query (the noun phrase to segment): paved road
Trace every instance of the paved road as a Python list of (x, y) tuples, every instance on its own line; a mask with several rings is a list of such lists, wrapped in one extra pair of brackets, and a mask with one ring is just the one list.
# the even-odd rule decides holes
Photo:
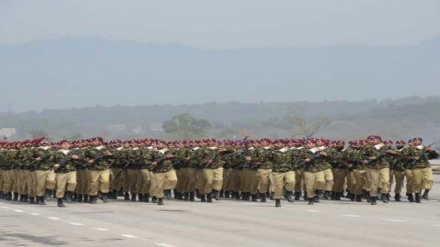
[[(304, 201), (289, 203), (282, 201), (282, 208), (275, 208), (272, 201), (266, 204), (228, 200), (217, 201), (211, 204), (196, 202), (165, 201), (166, 205), (161, 207), (151, 203), (115, 201), (107, 204), (102, 203), (95, 205), (79, 203), (66, 204), (67, 208), (57, 208), (55, 202), (50, 202), (45, 206), (30, 205), (0, 201), (0, 246), (95, 246), (100, 243), (104, 246), (160, 246), (164, 247), (205, 246), (347, 246), (439, 246), (440, 239), (440, 183), (436, 182), (430, 201), (424, 201), (420, 204), (405, 202), (384, 204), (379, 202), (377, 206), (372, 206), (366, 203), (355, 203), (347, 201), (326, 201), (309, 207)], [(436, 176), (436, 181), (440, 181), (440, 176)]]

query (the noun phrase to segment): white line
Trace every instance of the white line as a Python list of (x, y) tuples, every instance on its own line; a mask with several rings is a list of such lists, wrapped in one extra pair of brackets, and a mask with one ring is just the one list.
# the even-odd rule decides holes
[(74, 222), (69, 223), (72, 225), (78, 226), (82, 226), (85, 224)]
[(397, 222), (406, 222), (404, 220), (394, 219), (383, 219), (384, 221)]
[(126, 234), (122, 234), (124, 235), (120, 235), (127, 238), (139, 238), (139, 237), (132, 235)]
[(3, 209), (11, 209), (8, 207), (0, 207)]
[(31, 215), (36, 216), (40, 216), (42, 214), (34, 213), (28, 213)]
[(93, 228), (94, 230), (103, 231), (109, 231), (109, 229), (99, 228)]
[(322, 211), (316, 210), (308, 210), (306, 211), (313, 212), (320, 212)]
[(53, 220), (61, 220), (59, 218), (55, 217), (48, 217), (48, 219)]
[(19, 212), (25, 212), (22, 210), (14, 210), (12, 211)]
[(163, 247), (177, 247), (175, 246), (170, 244), (164, 243), (156, 243), (156, 245)]
[(353, 217), (357, 218), (362, 217), (358, 215), (354, 215), (344, 214), (341, 216), (348, 217)]

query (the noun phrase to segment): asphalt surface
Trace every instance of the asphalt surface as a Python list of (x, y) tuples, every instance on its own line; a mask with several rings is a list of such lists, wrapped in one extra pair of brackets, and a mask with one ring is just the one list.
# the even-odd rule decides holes
[(282, 201), (282, 208), (275, 208), (273, 200), (267, 203), (238, 201), (226, 199), (211, 204), (198, 202), (166, 201), (164, 206), (158, 206), (152, 203), (126, 202), (121, 199), (105, 204), (101, 202), (95, 205), (80, 203), (66, 204), (66, 208), (58, 208), (55, 201), (48, 202), (46, 206), (31, 205), (0, 200), (0, 246), (95, 246), (99, 244), (103, 246), (160, 246), (164, 247), (203, 246), (368, 246), (440, 246), (440, 176), (435, 175), (436, 182), (429, 201), (424, 200), (421, 204), (392, 201), (386, 205), (379, 201), (377, 206), (372, 206), (365, 202), (361, 203), (350, 202), (345, 199), (341, 201), (326, 201), (310, 206), (304, 201), (297, 201), (290, 203)]

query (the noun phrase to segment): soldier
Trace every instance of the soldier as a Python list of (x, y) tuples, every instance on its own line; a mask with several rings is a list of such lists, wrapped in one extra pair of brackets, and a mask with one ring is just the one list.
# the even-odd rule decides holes
[(305, 183), (308, 205), (312, 205), (316, 202), (319, 202), (319, 195), (315, 193), (315, 184), (319, 183), (321, 184), (325, 184), (324, 176), (320, 173), (319, 162), (318, 158), (322, 155), (326, 155), (326, 153), (317, 148), (316, 144), (318, 140), (315, 138), (311, 138), (306, 141), (306, 150), (302, 154), (300, 158), (302, 160), (301, 165), (304, 166), (304, 173)]
[(409, 149), (407, 154), (408, 158), (411, 162), (412, 171), (414, 178), (414, 185), (415, 201), (419, 204), (421, 200), (420, 194), (422, 189), (426, 189), (424, 191), (423, 198), (429, 200), (429, 192), (432, 188), (433, 184), (433, 177), (432, 170), (430, 166), (429, 159), (436, 159), (439, 155), (434, 148), (429, 146), (427, 147), (423, 145), (423, 139), (420, 137), (418, 137), (413, 139), (414, 146)]
[(165, 141), (158, 141), (157, 147), (158, 149), (154, 154), (154, 160), (152, 163), (153, 167), (154, 178), (157, 184), (157, 187), (155, 195), (158, 199), (157, 204), (160, 205), (164, 205), (163, 201), (164, 195), (165, 186), (168, 185), (168, 187), (173, 189), (177, 183), (177, 178), (176, 173), (172, 166), (173, 162), (174, 156), (171, 150), (167, 149)]
[(349, 166), (346, 161), (344, 156), (345, 154), (343, 150), (345, 145), (345, 142), (341, 140), (333, 141), (333, 146), (334, 146), (331, 150), (332, 155), (333, 159), (331, 163), (333, 168), (334, 180), (335, 181), (332, 192), (332, 200), (340, 200), (344, 190), (345, 178), (347, 177)]
[[(76, 165), (75, 160), (79, 160), (79, 156), (72, 153), (70, 149), (71, 145), (67, 140), (63, 140), (59, 142), (61, 147), (55, 154), (55, 163), (54, 168), (56, 176), (57, 187), (56, 194), (56, 198), (58, 199), (57, 206), (60, 207), (65, 207), (63, 201), (64, 195), (66, 198), (66, 200), (69, 204), (72, 200), (72, 195), (76, 188), (77, 183), (76, 176)], [(66, 185), (67, 187), (67, 194), (66, 191)]]
[(41, 205), (45, 205), (45, 201), (44, 198), (45, 194), (51, 196), (52, 191), (55, 189), (56, 182), (55, 179), (55, 174), (53, 170), (54, 162), (54, 155), (56, 151), (49, 144), (46, 138), (41, 138), (36, 141), (39, 146), (36, 150), (35, 157), (36, 157), (37, 165), (36, 172), (35, 170), (37, 181), (37, 202)]
[(405, 175), (405, 163), (404, 159), (405, 153), (405, 141), (403, 140), (400, 140), (396, 141), (396, 147), (393, 149), (395, 152), (391, 165), (391, 172), (390, 183), (393, 184), (393, 177), (396, 183), (394, 191), (395, 193), (395, 198), (394, 196), (395, 201), (401, 201), (401, 193), (404, 181)]
[(330, 141), (326, 139), (317, 139), (316, 143), (317, 147), (320, 151), (326, 154), (322, 156), (318, 157), (317, 161), (320, 161), (319, 165), (317, 166), (319, 170), (317, 174), (318, 176), (322, 176), (326, 183), (317, 183), (316, 188), (318, 192), (318, 196), (323, 195), (323, 198), (327, 200), (330, 199), (334, 183), (331, 163), (333, 158), (333, 152), (327, 146), (329, 145)]
[(288, 202), (294, 202), (293, 194), (295, 186), (295, 174), (293, 171), (293, 155), (290, 149), (286, 147), (287, 141), (283, 139), (278, 139), (280, 140), (275, 141), (275, 145), (276, 151), (272, 152), (272, 163), (273, 163), (271, 176), (273, 180), (273, 186), (275, 203), (275, 207), (281, 207), (281, 199), (283, 195), (283, 189), (285, 188), (284, 196)]
[(254, 153), (258, 154), (256, 157), (257, 160), (254, 162), (258, 163), (258, 182), (259, 180), (258, 190), (261, 202), (266, 202), (266, 195), (269, 191), (270, 179), (271, 174), (273, 165), (272, 154), (275, 150), (272, 144), (272, 140), (268, 138), (261, 139), (261, 147)]
[(84, 153), (84, 157), (88, 164), (88, 173), (91, 181), (90, 186), (90, 204), (96, 204), (97, 200), (98, 192), (101, 192), (103, 202), (108, 202), (109, 182), (110, 170), (109, 170), (112, 159), (113, 154), (103, 145), (103, 139), (100, 137), (91, 138), (92, 142), (92, 147), (87, 149)]

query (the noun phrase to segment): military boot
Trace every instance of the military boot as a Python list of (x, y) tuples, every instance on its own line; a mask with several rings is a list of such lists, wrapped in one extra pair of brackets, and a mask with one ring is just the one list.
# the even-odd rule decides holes
[(45, 199), (49, 201), (51, 201), (53, 198), (53, 190), (46, 189), (45, 194)]
[(83, 195), (82, 194), (78, 194), (76, 200), (78, 202), (82, 202), (83, 200)]
[(335, 192), (335, 200), (340, 201), (338, 200), (342, 200), (341, 199), (342, 192)]
[(188, 194), (187, 192), (183, 194), (183, 199), (184, 201), (188, 201), (189, 199), (189, 192)]
[(13, 195), (13, 201), (18, 201), (19, 196), (18, 192), (14, 192)]
[(376, 198), (377, 197), (371, 197), (370, 200), (370, 204), (373, 205), (377, 205)]
[(10, 192), (8, 193), (7, 194), (5, 198), (7, 201), (11, 201), (12, 199), (12, 193)]
[(24, 195), (19, 194), (19, 202), (23, 203), (24, 201)]
[(308, 201), (308, 205), (313, 205), (315, 201), (315, 199), (313, 198), (309, 198)]
[(4, 199), (4, 196), (3, 191), (0, 191), (0, 199)]
[(257, 200), (257, 194), (252, 194), (251, 197), (251, 201), (256, 202)]
[(331, 194), (330, 199), (332, 200), (336, 200), (336, 194), (339, 194), (336, 192), (332, 191)]
[(108, 195), (108, 193), (102, 193), (102, 195), (101, 200), (105, 203), (109, 202)]
[(362, 199), (361, 195), (356, 195), (356, 202), (362, 202)]
[(131, 201), (136, 201), (137, 199), (137, 194), (135, 193), (131, 193)]
[(144, 194), (141, 194), (140, 192), (139, 197), (139, 202), (143, 202), (144, 200)]
[(124, 196), (124, 200), (127, 201), (131, 200), (130, 199), (130, 196), (128, 192), (126, 192)]
[(400, 202), (401, 200), (401, 195), (398, 193), (396, 193), (394, 199), (396, 200), (394, 201)]
[(97, 204), (97, 196), (90, 196), (90, 204)]
[(207, 196), (207, 200), (205, 200), (209, 203), (212, 203), (212, 193), (208, 193)]
[(224, 193), (225, 195), (224, 190), (220, 190), (219, 195), (220, 198), (224, 198), (225, 196), (224, 197)]
[(201, 202), (206, 202), (206, 198), (204, 194), (201, 194), (200, 196)]
[(66, 201), (67, 203), (71, 203), (72, 201), (72, 192), (68, 191), (67, 193), (66, 191)]
[(221, 200), (219, 195), (219, 191), (215, 190), (213, 190), (212, 193), (213, 198), (216, 200)]
[(426, 200), (430, 200), (429, 195), (429, 190), (426, 190), (426, 188), (423, 194), (422, 198)]
[(86, 194), (85, 193), (83, 203), (88, 203), (89, 201), (89, 196)]
[(295, 192), (294, 195), (294, 199), (297, 201), (299, 201), (301, 197), (301, 192)]
[(315, 203), (320, 203), (320, 199), (319, 196), (316, 195), (313, 199)]
[(33, 196), (29, 197), (29, 204), (35, 204), (35, 197), (31, 197)]
[(45, 201), (44, 196), (40, 196), (38, 197), (37, 198), (38, 204), (41, 205), (46, 205)]
[(323, 197), (325, 200), (329, 200), (331, 197), (331, 192), (329, 191), (325, 191), (323, 195)]
[(164, 193), (167, 200), (172, 200), (171, 190), (165, 190)]
[(58, 198), (57, 206), (60, 207), (65, 207), (65, 205), (63, 203), (63, 199), (62, 198)]
[(410, 202), (414, 202), (414, 199), (413, 194), (407, 194), (408, 198), (409, 203)]
[(195, 200), (194, 192), (190, 192), (189, 196), (190, 194), (190, 199), (188, 200), (192, 201), (196, 201)]
[(149, 193), (145, 193), (147, 194), (144, 194), (144, 202), (150, 202), (149, 196), (150, 198)]
[(384, 203), (388, 203), (388, 201), (386, 196), (387, 195), (382, 193), (381, 196), (381, 201)]
[(260, 196), (261, 201), (260, 199), (261, 202), (266, 202), (266, 194), (265, 193), (261, 193)]
[(232, 192), (235, 193), (234, 199), (235, 198), (236, 200), (240, 200), (240, 193), (238, 192)]
[(281, 207), (281, 200), (280, 199), (276, 199), (275, 202), (275, 207)]
[(294, 198), (292, 196), (293, 192), (291, 191), (286, 191), (284, 195), (284, 196), (287, 201), (292, 203), (293, 201), (294, 203)]
[(151, 202), (153, 203), (157, 203), (157, 197), (153, 196)]
[(227, 199), (231, 198), (231, 191), (225, 191), (224, 194), (224, 198), (228, 198)]
[(415, 193), (415, 202), (417, 203), (421, 203), (421, 200), (420, 193)]
[(163, 198), (158, 198), (157, 205), (164, 205)]

